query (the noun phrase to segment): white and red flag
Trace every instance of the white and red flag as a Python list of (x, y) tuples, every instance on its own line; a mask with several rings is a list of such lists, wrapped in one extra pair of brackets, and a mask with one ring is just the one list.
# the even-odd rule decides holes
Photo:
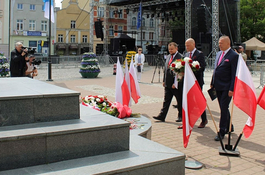
[(137, 77), (133, 62), (134, 61), (131, 61), (130, 66), (129, 74), (130, 78), (130, 84), (131, 96), (135, 103), (138, 103), (138, 100), (141, 96), (139, 85), (137, 79)]
[(249, 137), (254, 129), (257, 104), (257, 99), (254, 84), (251, 75), (247, 66), (243, 59), (241, 54), (239, 54), (238, 60), (237, 69), (234, 87), (234, 92), (233, 96), (234, 104), (240, 109), (246, 113), (249, 117), (243, 130), (244, 135), (247, 139)]
[(187, 147), (191, 133), (192, 130), (196, 122), (206, 108), (206, 100), (198, 83), (192, 71), (188, 62), (186, 62), (185, 65), (184, 79), (183, 90), (182, 112), (183, 132), (183, 143), (185, 148)]
[[(131, 93), (130, 82), (130, 77), (128, 67), (127, 59), (125, 59), (125, 78), (128, 88), (130, 96), (131, 97)], [(129, 106), (131, 106), (131, 98), (130, 98), (129, 102)]]
[(115, 101), (121, 103), (123, 105), (129, 105), (130, 98), (130, 94), (127, 83), (126, 82), (125, 77), (123, 73), (121, 65), (118, 57), (117, 61), (116, 76), (116, 89), (115, 87), (116, 92), (115, 97)]

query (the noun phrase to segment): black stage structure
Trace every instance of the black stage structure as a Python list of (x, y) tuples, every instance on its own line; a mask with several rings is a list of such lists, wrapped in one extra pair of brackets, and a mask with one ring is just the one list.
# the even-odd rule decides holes
[[(180, 21), (180, 25), (176, 27), (171, 27), (172, 37), (172, 41), (173, 41), (179, 44), (179, 51), (182, 52), (185, 50), (185, 0), (174, 0), (176, 1), (164, 0), (159, 1), (153, 0), (110, 0), (108, 5), (115, 6), (120, 6), (124, 8), (128, 11), (138, 11), (140, 2), (146, 5), (142, 5), (143, 16), (147, 17), (151, 17), (160, 18), (162, 22), (173, 21)], [(197, 48), (203, 51), (206, 56), (211, 54), (212, 48), (212, 0), (191, 0), (191, 37), (195, 39)], [(241, 41), (240, 38), (240, 32), (237, 31), (240, 30), (238, 12), (239, 14), (239, 0), (219, 0), (219, 36), (226, 35), (230, 37), (232, 45), (237, 44)]]

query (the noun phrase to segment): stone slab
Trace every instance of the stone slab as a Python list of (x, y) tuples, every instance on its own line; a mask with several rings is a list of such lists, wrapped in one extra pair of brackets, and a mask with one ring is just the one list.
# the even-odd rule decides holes
[(16, 125), (40, 122), (56, 121), (61, 120), (78, 119), (80, 116), (79, 101), (79, 97), (80, 93), (64, 88), (53, 85), (40, 81), (24, 77), (22, 78), (10, 78), (0, 79), (0, 85), (1, 89), (0, 94), (0, 126)]
[(73, 160), (63, 161), (55, 163), (24, 168), (19, 169), (0, 172), (0, 175), (3, 174), (15, 175), (16, 174), (34, 174), (57, 175), (62, 174), (66, 175), (79, 174), (97, 174), (104, 175), (108, 174), (129, 175), (149, 174), (156, 175), (181, 175), (185, 174), (185, 156), (184, 154), (173, 149), (169, 148), (157, 143), (136, 135), (132, 135), (130, 139), (130, 151), (124, 151), (102, 155), (83, 158)]
[(15, 168), (55, 162), (83, 157), (129, 150), (129, 123), (114, 117), (87, 107), (81, 106), (81, 119), (48, 122), (43, 122), (31, 124), (8, 126), (0, 127), (0, 154), (1, 158), (0, 163), (1, 163), (0, 170), (5, 170)]

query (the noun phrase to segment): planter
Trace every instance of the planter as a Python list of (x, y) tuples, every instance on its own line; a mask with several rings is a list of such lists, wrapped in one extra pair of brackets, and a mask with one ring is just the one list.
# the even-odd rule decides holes
[(100, 67), (97, 59), (96, 58), (96, 54), (95, 54), (91, 52), (87, 53), (84, 53), (82, 57), (82, 60), (80, 70), (79, 72), (83, 78), (96, 78), (100, 72)]
[(96, 78), (98, 76), (99, 72), (95, 73), (84, 72), (80, 72), (80, 74), (81, 74), (83, 78)]

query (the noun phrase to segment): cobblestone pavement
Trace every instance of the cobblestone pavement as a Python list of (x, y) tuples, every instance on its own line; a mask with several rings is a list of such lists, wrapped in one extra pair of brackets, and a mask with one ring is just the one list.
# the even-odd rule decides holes
[[(197, 128), (200, 122), (200, 118), (196, 123), (190, 137), (188, 148), (183, 148), (182, 131), (176, 128), (181, 124), (175, 122), (177, 115), (177, 111), (171, 106), (165, 122), (155, 122), (151, 116), (157, 116), (162, 106), (163, 98), (162, 76), (162, 72), (159, 77), (158, 69), (154, 75), (155, 66), (145, 66), (140, 85), (142, 97), (137, 104), (131, 106), (133, 113), (140, 113), (150, 119), (152, 123), (152, 140), (169, 147), (185, 153), (189, 160), (196, 160), (204, 164), (203, 168), (198, 170), (186, 169), (186, 174), (190, 175), (211, 174), (233, 174), (238, 175), (261, 174), (265, 174), (265, 137), (264, 130), (265, 120), (263, 119), (265, 111), (259, 107), (257, 109), (256, 123), (254, 131), (251, 136), (247, 139), (243, 136), (238, 148), (240, 152), (240, 157), (222, 156), (219, 155), (218, 147), (220, 147), (220, 143), (215, 141), (216, 131), (213, 121), (215, 121), (218, 127), (219, 121), (219, 108), (217, 100), (211, 101), (206, 91), (209, 89), (209, 85), (211, 78), (212, 70), (205, 70), (205, 77), (204, 94), (207, 100), (208, 105), (213, 115), (212, 119), (207, 109), (208, 124), (204, 129)], [(115, 77), (112, 73), (113, 67), (102, 67), (98, 78), (92, 79), (81, 78), (78, 66), (59, 69), (52, 68), (52, 77), (53, 81), (47, 81), (49, 83), (64, 87), (80, 92), (81, 96), (90, 95), (99, 95), (97, 94), (107, 95), (110, 100), (115, 101)], [(232, 115), (235, 130), (232, 134), (231, 144), (234, 145), (246, 122), (248, 117), (235, 106)], [(48, 78), (46, 67), (39, 70), (39, 75), (36, 79), (44, 81)], [(256, 87), (260, 86), (260, 80), (259, 71), (257, 74), (253, 74), (253, 80)], [(257, 96), (259, 95), (262, 89), (256, 88)], [(172, 104), (176, 104), (176, 100), (172, 99)], [(228, 143), (225, 135), (224, 144)], [(153, 83), (150, 82), (154, 76)], [(231, 109), (232, 103), (229, 108)]]

